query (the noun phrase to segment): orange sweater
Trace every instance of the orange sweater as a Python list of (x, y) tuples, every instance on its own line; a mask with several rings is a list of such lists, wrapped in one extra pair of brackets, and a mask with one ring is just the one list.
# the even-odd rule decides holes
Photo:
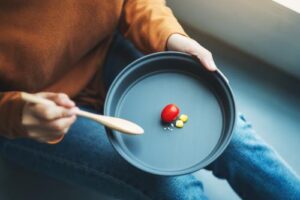
[(79, 104), (88, 104), (98, 107), (102, 106), (105, 96), (101, 75), (101, 67), (112, 38), (112, 34), (118, 26), (124, 36), (131, 40), (140, 50), (147, 53), (165, 50), (166, 42), (169, 36), (173, 33), (185, 34), (183, 30), (169, 8), (165, 6), (165, 0), (53, 0), (25, 0), (21, 1), (1, 0), (0, 5), (0, 135), (12, 138), (21, 137), (25, 131), (21, 124), (22, 111), (24, 103), (20, 98), (20, 90), (34, 93), (42, 91), (63, 92), (67, 94)]

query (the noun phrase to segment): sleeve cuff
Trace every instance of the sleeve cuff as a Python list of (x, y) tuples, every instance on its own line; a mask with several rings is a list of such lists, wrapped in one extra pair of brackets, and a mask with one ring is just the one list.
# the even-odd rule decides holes
[(16, 138), (23, 137), (25, 136), (27, 132), (22, 124), (22, 120), (23, 110), (25, 103), (22, 99), (21, 97), (21, 93), (19, 92), (5, 92), (4, 95), (0, 95), (0, 134), (8, 138)]

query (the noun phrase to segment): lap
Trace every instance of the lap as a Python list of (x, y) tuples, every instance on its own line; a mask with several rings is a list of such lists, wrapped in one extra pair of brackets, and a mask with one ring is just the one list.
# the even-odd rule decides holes
[(203, 196), (202, 183), (192, 175), (188, 175), (173, 177), (166, 177), (149, 174), (139, 170), (129, 164), (118, 155), (107, 139), (104, 127), (92, 121), (82, 118), (78, 118), (62, 142), (56, 145), (41, 144), (30, 140), (5, 140), (3, 146), (2, 153), (5, 158), (23, 166), (48, 175), (71, 182), (84, 185), (117, 197), (132, 199), (207, 199)]
[[(118, 155), (107, 139), (104, 127), (92, 121), (82, 118), (78, 118), (63, 141), (56, 145), (41, 144), (30, 140), (2, 140), (2, 146), (1, 151), (4, 157), (23, 166), (45, 174), (50, 175), (63, 180), (87, 186), (103, 192), (116, 198), (135, 199), (205, 199), (201, 182), (192, 175), (188, 175), (173, 177), (166, 177), (149, 174), (139, 170), (129, 164)], [(293, 187), (299, 181), (288, 168), (281, 159), (253, 130), (251, 125), (245, 120), (244, 116), (240, 115), (237, 120), (236, 127), (231, 141), (227, 148), (219, 158), (206, 168), (210, 170), (219, 178), (226, 178), (231, 185), (243, 198), (252, 197), (258, 199), (258, 197), (274, 197), (274, 191), (279, 188), (274, 187), (278, 181), (286, 183), (286, 189), (283, 195), (298, 195), (298, 190)], [(264, 177), (269, 177), (269, 182), (262, 181)], [(268, 170), (272, 166), (274, 170)]]

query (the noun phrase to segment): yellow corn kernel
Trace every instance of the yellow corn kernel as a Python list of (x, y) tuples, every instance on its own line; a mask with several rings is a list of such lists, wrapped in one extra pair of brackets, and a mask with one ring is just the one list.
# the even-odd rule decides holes
[(175, 126), (178, 128), (182, 128), (184, 125), (183, 121), (181, 120), (176, 120), (176, 122)]
[(188, 116), (185, 114), (181, 114), (179, 118), (180, 120), (184, 122), (184, 123), (188, 121)]

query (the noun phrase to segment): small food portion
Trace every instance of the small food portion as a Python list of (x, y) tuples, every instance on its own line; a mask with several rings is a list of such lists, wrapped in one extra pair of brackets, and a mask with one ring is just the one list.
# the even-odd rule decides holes
[(184, 122), (183, 121), (179, 119), (180, 120), (176, 120), (175, 126), (178, 128), (183, 128), (184, 124)]
[(184, 122), (184, 123), (188, 121), (188, 116), (185, 114), (181, 114), (179, 118), (180, 120)]
[(170, 127), (174, 127), (174, 125), (178, 128), (183, 128), (185, 123), (188, 121), (188, 117), (186, 114), (182, 114), (179, 116), (180, 109), (174, 104), (168, 104), (168, 105), (164, 107), (161, 113), (161, 119), (164, 123), (168, 123), (169, 124), (168, 127), (165, 127), (164, 130), (174, 130)]
[(178, 107), (174, 104), (167, 104), (169, 105), (165, 106), (161, 113), (161, 117), (162, 121), (166, 123), (170, 123), (174, 121), (178, 116), (180, 111)]

